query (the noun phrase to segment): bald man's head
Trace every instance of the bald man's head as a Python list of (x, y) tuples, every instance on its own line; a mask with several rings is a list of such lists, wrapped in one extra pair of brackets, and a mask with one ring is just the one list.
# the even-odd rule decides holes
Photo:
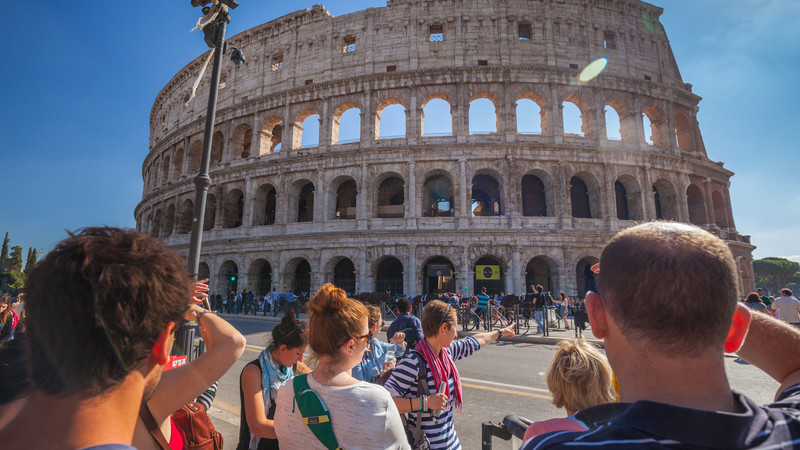
[(647, 346), (652, 350), (669, 354), (679, 352), (684, 355), (697, 354), (710, 349), (722, 349), (729, 329), (738, 294), (736, 268), (731, 252), (723, 241), (698, 227), (674, 222), (651, 222), (627, 229), (617, 234), (606, 246), (601, 256), (598, 289), (612, 317), (629, 341)]

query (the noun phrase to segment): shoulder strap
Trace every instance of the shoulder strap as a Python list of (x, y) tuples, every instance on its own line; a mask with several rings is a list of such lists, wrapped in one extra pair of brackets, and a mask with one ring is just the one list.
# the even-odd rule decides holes
[(293, 377), (294, 398), (294, 402), (299, 409), (304, 421), (312, 432), (328, 450), (334, 450), (339, 449), (338, 442), (333, 432), (329, 411), (327, 407), (317, 393), (309, 387), (306, 374)]
[(156, 423), (146, 403), (141, 406), (139, 413), (139, 416), (142, 421), (151, 435), (162, 450), (171, 450), (170, 446), (165, 437)]
[[(427, 367), (426, 362), (422, 353), (415, 349), (411, 349), (408, 353), (414, 353), (418, 360), (417, 392), (419, 394), (430, 395), (429, 389), (426, 377)], [(424, 433), (422, 429), (422, 412), (416, 411), (415, 427), (411, 431), (415, 447), (422, 442), (424, 438)], [(408, 413), (410, 414), (414, 411)]]

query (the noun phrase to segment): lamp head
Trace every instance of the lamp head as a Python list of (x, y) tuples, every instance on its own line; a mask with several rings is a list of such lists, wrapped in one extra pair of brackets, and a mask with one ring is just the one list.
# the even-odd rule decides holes
[(237, 67), (241, 66), (242, 64), (246, 62), (246, 59), (244, 53), (239, 49), (233, 46), (233, 50), (231, 54), (231, 60), (233, 64)]
[[(204, 6), (209, 4), (213, 2), (212, 0), (190, 0), (192, 7)], [(235, 0), (220, 0), (220, 2), (226, 5), (231, 9), (235, 9), (240, 4)]]

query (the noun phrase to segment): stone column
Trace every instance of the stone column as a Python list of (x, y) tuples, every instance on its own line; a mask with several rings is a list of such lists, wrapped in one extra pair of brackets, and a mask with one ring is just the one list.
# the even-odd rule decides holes
[(678, 218), (680, 222), (689, 223), (689, 215), (688, 204), (687, 189), (690, 183), (687, 174), (681, 172), (678, 174), (676, 199), (678, 208)]
[(324, 168), (320, 165), (317, 169), (317, 178), (314, 191), (314, 206), (313, 215), (314, 213), (313, 221), (315, 224), (314, 228), (322, 227), (321, 222), (326, 221), (325, 214), (327, 210), (326, 205), (328, 198), (323, 187)]
[(358, 293), (372, 290), (367, 283), (367, 253), (365, 248), (360, 248), (358, 254), (358, 285), (356, 289)]
[(549, 94), (551, 106), (547, 111), (548, 119), (548, 130), (547, 135), (552, 136), (555, 143), (562, 143), (563, 141), (564, 130), (563, 117), (563, 104), (560, 100), (557, 88), (557, 84), (553, 82), (554, 83), (550, 83), (550, 90)]
[(376, 113), (373, 107), (371, 96), (371, 91), (368, 87), (364, 92), (365, 102), (363, 106), (360, 110), (360, 141), (361, 145), (369, 145), (370, 147), (374, 145), (375, 141), (374, 131), (375, 127)]
[(468, 182), (466, 172), (466, 158), (462, 158), (458, 160), (459, 164), (458, 199), (456, 206), (457, 228), (463, 228), (468, 227), (469, 222), (468, 205), (470, 201), (467, 189)]
[(525, 291), (520, 287), (522, 287), (524, 278), (521, 278), (520, 253), (518, 249), (514, 248), (512, 251), (511, 270), (513, 277), (513, 283), (511, 292), (517, 293)]
[(652, 189), (652, 183), (650, 169), (649, 165), (641, 168), (642, 184), (641, 191), (642, 189), (643, 215), (644, 220), (655, 220), (656, 218), (655, 202)]
[(371, 197), (371, 186), (368, 185), (367, 171), (367, 167), (366, 163), (362, 163), (359, 174), (359, 180), (357, 188), (357, 195), (356, 214), (359, 230), (365, 230), (367, 227), (369, 217), (372, 206)]
[(224, 194), (222, 186), (213, 186), (209, 188), (209, 192), (213, 191), (216, 201), (216, 208), (214, 221), (214, 225), (212, 229), (221, 229), (223, 224), (224, 218)]
[(462, 279), (462, 284), (460, 293), (463, 295), (467, 295), (474, 292), (472, 286), (473, 282), (473, 278), (469, 269), (468, 250), (468, 246), (461, 246), (460, 275)]
[(409, 145), (415, 145), (422, 133), (421, 124), (422, 124), (421, 115), (422, 112), (418, 104), (417, 96), (417, 91), (415, 87), (410, 87), (410, 96), (409, 105), (406, 105), (405, 113), (406, 115), (406, 143)]
[[(723, 190), (726, 211), (728, 218), (729, 231), (734, 232), (736, 228), (735, 225), (732, 212), (732, 206), (730, 197), (729, 186)], [(750, 268), (752, 269), (752, 265)], [(755, 278), (752, 279), (755, 280)]]
[(419, 215), (417, 209), (417, 202), (416, 200), (417, 194), (415, 172), (415, 161), (411, 159), (408, 165), (408, 177), (407, 188), (408, 202), (407, 200), (405, 215), (408, 228), (416, 228), (416, 219)]
[(329, 107), (329, 103), (328, 99), (323, 99), (322, 104), (322, 111), (320, 111), (319, 124), (320, 122), (319, 131), (318, 147), (320, 155), (326, 153), (332, 143), (332, 129), (334, 120), (338, 120), (339, 119), (334, 119)]
[(408, 244), (408, 249), (407, 266), (404, 271), (404, 290), (406, 295), (415, 295), (416, 289), (419, 284), (417, 279), (419, 272), (417, 269), (416, 252), (416, 245), (412, 244)]
[(708, 176), (703, 179), (703, 189), (704, 203), (706, 211), (706, 222), (705, 222), (707, 226), (716, 226), (717, 222), (712, 197), (711, 180)]
[(244, 208), (242, 222), (242, 227), (249, 227), (253, 225), (253, 211), (255, 204), (254, 200), (256, 187), (252, 177), (247, 177), (245, 181), (244, 204)]

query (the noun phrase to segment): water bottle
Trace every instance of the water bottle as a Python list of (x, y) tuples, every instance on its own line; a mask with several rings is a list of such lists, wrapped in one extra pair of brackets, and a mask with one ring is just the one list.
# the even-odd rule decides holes
[(395, 350), (394, 348), (390, 348), (391, 349), (388, 349), (386, 355), (385, 353), (384, 361), (388, 363), (395, 359)]

